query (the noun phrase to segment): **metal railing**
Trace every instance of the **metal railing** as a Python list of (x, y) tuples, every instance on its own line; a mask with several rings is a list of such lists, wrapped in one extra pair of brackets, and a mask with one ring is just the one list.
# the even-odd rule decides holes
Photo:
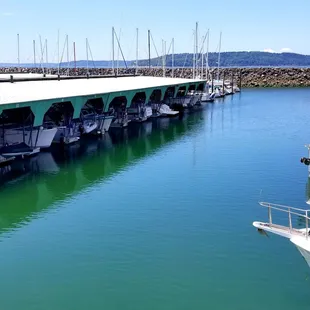
[(268, 217), (269, 223), (270, 225), (274, 224), (272, 221), (272, 210), (275, 210), (286, 213), (288, 214), (289, 230), (291, 234), (293, 229), (292, 220), (292, 215), (296, 215), (297, 216), (305, 219), (306, 229), (306, 239), (308, 239), (309, 229), (309, 223), (310, 217), (307, 215), (310, 214), (310, 210), (306, 210), (283, 205), (266, 202), (259, 202), (260, 205), (267, 208), (268, 210)]

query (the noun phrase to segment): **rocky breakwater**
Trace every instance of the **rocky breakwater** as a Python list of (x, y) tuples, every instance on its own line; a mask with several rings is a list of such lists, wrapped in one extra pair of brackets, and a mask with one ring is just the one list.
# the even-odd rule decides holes
[(232, 68), (228, 69), (223, 69), (220, 75), (223, 77), (225, 73), (225, 79), (233, 76), (237, 78), (236, 81), (241, 78), (242, 87), (310, 87), (310, 68), (238, 68), (240, 69)]
[[(220, 68), (218, 78), (233, 81), (235, 85), (241, 85), (241, 87), (310, 87), (310, 68), (281, 68), (264, 67), (260, 68)], [(60, 68), (60, 75), (79, 76), (86, 76), (88, 71), (90, 76), (115, 76), (111, 68), (89, 68), (88, 70), (85, 68), (69, 68)], [(167, 68), (165, 72), (165, 77), (172, 77), (172, 72), (174, 77), (179, 78), (186, 78), (191, 79), (193, 76), (192, 68), (175, 68), (173, 71), (171, 68)], [(43, 73), (41, 68), (14, 68), (0, 68), (0, 73)], [(142, 68), (140, 67), (137, 74), (143, 76), (149, 76), (160, 77), (164, 76), (162, 68)], [(135, 74), (135, 68), (118, 68), (118, 74), (120, 75)], [(209, 78), (217, 79), (217, 68), (210, 68), (209, 73)], [(55, 68), (45, 69), (45, 73), (57, 75), (59, 69)], [(200, 78), (206, 79), (205, 71), (204, 71)]]
[[(233, 80), (234, 84), (239, 86), (248, 88), (259, 87), (310, 87), (310, 68), (265, 68), (220, 68), (219, 73), (219, 79)], [(186, 68), (182, 69), (174, 69), (174, 77), (187, 78), (192, 78), (192, 68)], [(139, 75), (159, 76), (163, 76), (162, 69), (151, 68), (153, 69), (139, 69)], [(217, 79), (217, 68), (210, 68), (210, 78)], [(172, 69), (166, 69), (166, 76), (172, 76)], [(203, 78), (205, 78), (205, 73), (203, 73)]]

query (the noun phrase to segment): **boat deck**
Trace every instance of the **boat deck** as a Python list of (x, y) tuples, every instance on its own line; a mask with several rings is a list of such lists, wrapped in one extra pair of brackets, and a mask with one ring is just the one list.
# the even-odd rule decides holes
[[(254, 226), (259, 229), (279, 235), (290, 239), (294, 236), (304, 237), (305, 239), (306, 235), (306, 229), (302, 229), (290, 228), (290, 227), (277, 224), (269, 223), (258, 222), (254, 222), (253, 225)], [(309, 228), (308, 231), (309, 233)]]

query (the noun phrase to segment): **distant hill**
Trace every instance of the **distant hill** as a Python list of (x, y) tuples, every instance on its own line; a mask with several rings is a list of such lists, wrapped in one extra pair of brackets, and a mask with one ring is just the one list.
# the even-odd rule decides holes
[[(220, 56), (220, 67), (244, 67), (257, 66), (261, 67), (270, 66), (274, 67), (283, 66), (303, 66), (307, 67), (310, 66), (310, 55), (304, 55), (293, 53), (279, 53), (257, 52), (223, 52)], [(180, 54), (174, 54), (174, 63), (176, 67), (192, 67), (193, 63), (193, 54), (189, 53), (184, 53)], [(218, 53), (209, 53), (209, 66), (213, 67), (217, 66), (218, 57)], [(162, 64), (162, 58), (161, 57), (157, 58), (151, 58), (151, 66), (156, 66)], [(166, 66), (169, 67), (172, 65), (172, 55), (167, 55), (166, 60)], [(139, 63), (140, 66), (148, 66), (148, 60), (140, 60)]]
[[(292, 67), (310, 67), (310, 55), (305, 55), (293, 53), (279, 53), (257, 52), (221, 52), (220, 65), (222, 67), (281, 67), (285, 66)], [(193, 54), (191, 53), (174, 54), (174, 63), (175, 67), (192, 67), (193, 61)], [(98, 60), (96, 61), (88, 61), (89, 68), (107, 68), (112, 67), (112, 62), (109, 60)], [(209, 53), (209, 67), (217, 67), (218, 53)], [(151, 58), (151, 66), (162, 66), (162, 57)], [(166, 56), (166, 67), (172, 67), (172, 54)], [(79, 60), (76, 64), (79, 68), (87, 66), (87, 61), (83, 60)], [(139, 66), (148, 66), (148, 59), (139, 60)], [(8, 67), (17, 66), (17, 64), (0, 63), (0, 67)], [(126, 61), (128, 67), (131, 67), (135, 65), (135, 61), (131, 60)], [(49, 63), (49, 64), (43, 66), (53, 67), (55, 68), (59, 65), (55, 63)], [(20, 64), (21, 67), (33, 67), (33, 64)], [(123, 61), (119, 61), (118, 67), (125, 67), (125, 63)], [(69, 64), (64, 62), (60, 64), (62, 68), (67, 67)], [(74, 67), (74, 62), (70, 62), (68, 67)], [(117, 62), (115, 60), (115, 67), (117, 66)], [(39, 64), (37, 64), (38, 68)]]

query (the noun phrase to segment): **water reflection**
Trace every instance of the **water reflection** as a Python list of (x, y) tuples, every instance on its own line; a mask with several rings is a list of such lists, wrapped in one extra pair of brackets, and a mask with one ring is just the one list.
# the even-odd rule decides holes
[(101, 139), (95, 139), (91, 141), (84, 141), (72, 147), (62, 150), (57, 148), (45, 153), (41, 153), (35, 158), (24, 161), (17, 162), (1, 171), (0, 220), (0, 233), (20, 226), (38, 216), (43, 211), (54, 206), (59, 206), (59, 202), (99, 182), (104, 180), (125, 169), (136, 162), (154, 153), (172, 143), (184, 135), (194, 131), (203, 120), (202, 111), (190, 115), (184, 116), (182, 120), (176, 119), (158, 119), (131, 127), (122, 131), (112, 131)]
[(306, 186), (306, 202), (309, 206), (310, 204), (310, 174), (308, 174), (308, 176)]

